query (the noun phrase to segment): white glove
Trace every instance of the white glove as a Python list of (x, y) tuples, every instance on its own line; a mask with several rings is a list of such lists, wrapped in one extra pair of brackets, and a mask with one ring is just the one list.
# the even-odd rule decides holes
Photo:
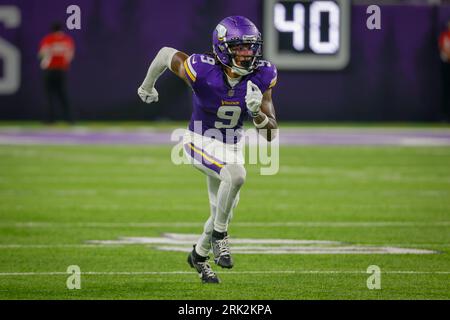
[(141, 87), (139, 87), (138, 90), (138, 94), (142, 101), (149, 104), (153, 102), (158, 102), (159, 98), (158, 99), (158, 94), (157, 90), (153, 87), (150, 92), (147, 91)]
[(245, 99), (248, 110), (252, 113), (253, 116), (255, 116), (259, 113), (262, 102), (263, 95), (257, 85), (250, 81), (248, 81), (247, 84), (247, 91)]

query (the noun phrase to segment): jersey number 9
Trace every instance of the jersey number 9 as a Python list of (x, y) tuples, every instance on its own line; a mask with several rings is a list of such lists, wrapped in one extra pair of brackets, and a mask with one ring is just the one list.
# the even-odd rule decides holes
[(216, 121), (214, 124), (215, 128), (220, 129), (228, 129), (236, 127), (238, 123), (241, 113), (241, 109), (240, 107), (232, 106), (220, 106), (217, 112), (217, 116), (219, 119), (226, 120), (226, 122)]

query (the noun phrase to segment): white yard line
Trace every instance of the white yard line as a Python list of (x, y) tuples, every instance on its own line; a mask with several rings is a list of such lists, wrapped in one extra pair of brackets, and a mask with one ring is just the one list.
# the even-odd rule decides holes
[[(237, 254), (270, 254), (274, 255), (283, 254), (289, 254), (294, 255), (299, 254), (303, 255), (316, 254), (326, 255), (347, 254), (367, 255), (384, 254), (435, 254), (439, 252), (430, 250), (409, 248), (400, 248), (388, 246), (381, 247), (367, 246), (360, 246), (353, 245), (349, 246), (343, 246), (339, 247), (337, 246), (329, 247), (311, 246), (281, 246), (277, 247), (271, 246), (233, 246), (233, 252)], [(154, 248), (163, 251), (183, 252), (187, 253), (193, 249), (189, 246), (159, 246)]]
[[(328, 227), (333, 228), (360, 227), (365, 228), (388, 227), (450, 227), (450, 221), (430, 222), (400, 221), (352, 222), (321, 221), (323, 222), (234, 222), (232, 227), (247, 227), (251, 228), (256, 227)], [(203, 227), (203, 222), (177, 222), (172, 222), (87, 222), (62, 223), (54, 222), (0, 222), (0, 227), (7, 228), (140, 228), (163, 227), (184, 227), (188, 228), (195, 227)]]
[[(10, 244), (0, 244), (0, 249), (47, 249), (70, 248), (120, 248), (132, 246), (138, 246), (147, 245), (144, 243), (131, 243), (119, 242), (115, 240), (108, 241), (106, 240), (101, 242), (92, 242), (88, 244), (20, 244), (16, 243)], [(435, 247), (444, 248), (450, 247), (450, 243), (352, 243), (352, 245), (359, 246), (364, 246), (369, 247), (373, 246), (382, 247), (427, 247)], [(268, 248), (265, 246), (262, 246), (258, 249), (264, 248)], [(340, 243), (336, 241), (336, 244)]]
[[(142, 244), (132, 243), (128, 244), (121, 242), (123, 243), (102, 243), (80, 244), (0, 244), (0, 249), (25, 249), (32, 248), (30, 249), (65, 248), (122, 248), (126, 246), (142, 246)], [(399, 247), (403, 246), (410, 247), (450, 247), (450, 243), (397, 243), (393, 244), (389, 243), (355, 243), (352, 245), (359, 246), (380, 246)]]
[[(270, 271), (228, 271), (223, 273), (230, 274), (367, 274), (367, 271), (357, 270), (352, 271), (340, 270), (272, 270)], [(166, 272), (144, 271), (138, 271), (136, 272), (81, 272), (81, 275), (104, 275), (108, 276), (123, 275), (129, 276), (142, 275), (172, 275), (195, 274), (197, 272), (187, 271), (170, 271)], [(13, 277), (16, 276), (46, 276), (63, 275), (67, 276), (73, 273), (61, 272), (2, 272), (0, 275), (5, 277), (9, 276)], [(381, 274), (401, 274), (424, 275), (449, 275), (450, 271), (426, 271), (397, 270), (393, 271), (382, 271)]]
[(97, 248), (106, 247), (110, 248), (117, 247), (123, 247), (123, 245), (117, 244), (119, 245), (112, 246), (108, 244), (0, 244), (0, 249), (25, 249), (30, 248), (34, 249), (59, 248)]

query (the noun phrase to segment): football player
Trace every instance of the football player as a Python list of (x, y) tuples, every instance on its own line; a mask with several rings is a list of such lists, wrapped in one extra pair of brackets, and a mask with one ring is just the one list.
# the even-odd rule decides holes
[(188, 264), (196, 269), (204, 283), (220, 283), (208, 262), (210, 249), (212, 249), (215, 263), (224, 268), (233, 268), (233, 261), (229, 246), (228, 225), (239, 199), (239, 191), (246, 179), (246, 171), (243, 165), (243, 145), (240, 133), (245, 119), (250, 116), (256, 129), (267, 129), (259, 132), (269, 141), (274, 138), (277, 125), (272, 98), (272, 90), (277, 80), (277, 71), (274, 65), (262, 59), (262, 37), (256, 26), (247, 18), (240, 16), (232, 16), (224, 19), (219, 23), (213, 33), (213, 53), (188, 55), (173, 48), (165, 47), (160, 50), (150, 65), (145, 79), (138, 90), (138, 94), (145, 103), (158, 102), (158, 93), (155, 87), (156, 80), (167, 68), (189, 85), (193, 92), (193, 111), (189, 127), (183, 141), (185, 154), (194, 166), (206, 174), (210, 206), (210, 216), (205, 225), (203, 233), (188, 257)]

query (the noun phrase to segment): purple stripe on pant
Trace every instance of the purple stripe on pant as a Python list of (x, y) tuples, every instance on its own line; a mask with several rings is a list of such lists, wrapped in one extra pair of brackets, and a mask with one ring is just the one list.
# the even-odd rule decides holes
[[(200, 163), (209, 169), (210, 169), (220, 174), (220, 172), (225, 163), (218, 159), (205, 152), (204, 150), (195, 146), (194, 144), (190, 143), (185, 143), (184, 146), (185, 151), (193, 158)], [(211, 162), (208, 158), (214, 161), (215, 162)], [(199, 152), (197, 152), (192, 148), (194, 148)]]

